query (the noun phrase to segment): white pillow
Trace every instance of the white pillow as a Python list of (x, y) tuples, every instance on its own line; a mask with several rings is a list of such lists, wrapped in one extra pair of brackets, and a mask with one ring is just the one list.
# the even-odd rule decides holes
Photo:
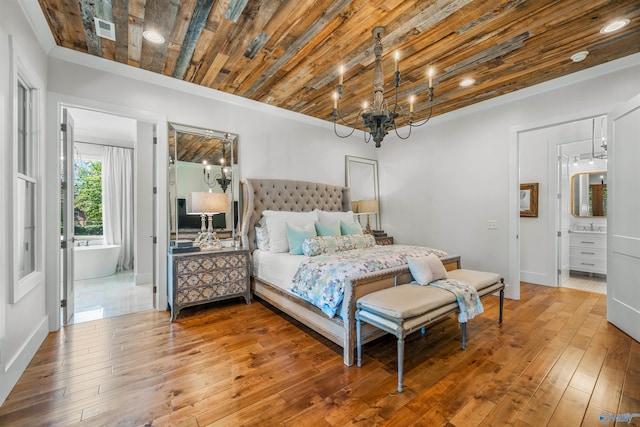
[(345, 212), (325, 211), (320, 210), (316, 209), (315, 212), (317, 213), (319, 222), (325, 225), (331, 225), (337, 222), (342, 221), (346, 223), (355, 223), (354, 215), (352, 211)]
[(259, 250), (268, 251), (270, 247), (268, 231), (266, 226), (262, 226), (260, 227), (255, 227), (256, 237), (256, 243)]
[(286, 223), (297, 226), (303, 227), (309, 224), (314, 224), (318, 219), (315, 211), (307, 212), (275, 211), (266, 210), (261, 213), (265, 218), (265, 222), (269, 238), (269, 251), (275, 253), (290, 252), (286, 228)]
[(430, 254), (425, 257), (407, 257), (407, 262), (411, 273), (415, 281), (422, 285), (426, 285), (437, 280), (444, 279), (448, 277), (447, 271), (442, 262), (435, 254)]

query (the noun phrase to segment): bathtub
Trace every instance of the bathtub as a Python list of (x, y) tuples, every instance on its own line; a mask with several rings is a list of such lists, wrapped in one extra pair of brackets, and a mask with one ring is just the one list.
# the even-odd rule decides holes
[(74, 280), (80, 280), (97, 278), (109, 276), (115, 274), (117, 266), (120, 249), (120, 245), (98, 245), (94, 246), (74, 246)]

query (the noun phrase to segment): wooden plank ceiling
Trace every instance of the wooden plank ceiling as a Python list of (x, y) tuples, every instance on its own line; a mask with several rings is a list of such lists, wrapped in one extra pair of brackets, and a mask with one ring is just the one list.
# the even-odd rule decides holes
[[(393, 51), (400, 51), (401, 83), (398, 100), (406, 105), (409, 95), (416, 95), (416, 120), (428, 115), (426, 70), (431, 66), (435, 68), (433, 114), (437, 115), (635, 53), (640, 52), (640, 0), (537, 0), (533, 1), (519, 0), (389, 0), (385, 1), (341, 0), (38, 0), (58, 45), (326, 120), (332, 120), (332, 93), (337, 87), (339, 65), (345, 65), (342, 111), (356, 114), (364, 100), (371, 103), (373, 87), (373, 41), (371, 30), (377, 25), (385, 26), (383, 59), (386, 99), (392, 103)], [(116, 41), (95, 36), (94, 16), (115, 23)], [(618, 32), (602, 35), (599, 30), (617, 17), (630, 19), (630, 24)], [(142, 37), (143, 30), (153, 29), (164, 35), (165, 43), (154, 45)], [(584, 61), (575, 63), (569, 57), (582, 49), (590, 53)], [(475, 85), (460, 88), (459, 82), (467, 77), (475, 78)]]

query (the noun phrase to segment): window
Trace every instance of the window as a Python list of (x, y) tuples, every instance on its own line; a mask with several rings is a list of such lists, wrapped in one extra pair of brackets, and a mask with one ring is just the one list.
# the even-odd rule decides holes
[(102, 217), (102, 162), (98, 160), (82, 160), (77, 152), (74, 162), (74, 232), (76, 236), (102, 236), (103, 232)]
[(32, 160), (33, 146), (30, 129), (31, 117), (31, 92), (22, 81), (18, 79), (18, 97), (17, 114), (18, 118), (17, 129), (17, 167), (16, 208), (17, 212), (14, 223), (18, 245), (17, 257), (18, 263), (17, 280), (22, 279), (35, 271), (36, 264), (35, 255), (35, 235), (36, 231), (35, 198), (37, 181), (33, 174), (34, 169)]
[(44, 282), (43, 265), (43, 239), (41, 191), (40, 173), (38, 160), (40, 127), (39, 114), (40, 108), (39, 87), (33, 73), (23, 60), (12, 38), (10, 38), (13, 111), (12, 125), (13, 129), (12, 154), (11, 207), (9, 211), (10, 223), (9, 234), (15, 248), (10, 255), (11, 281), (11, 302), (15, 303), (37, 285)]

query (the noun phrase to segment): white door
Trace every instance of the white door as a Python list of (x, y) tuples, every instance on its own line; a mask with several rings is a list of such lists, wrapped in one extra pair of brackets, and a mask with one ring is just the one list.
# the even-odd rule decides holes
[(64, 324), (69, 324), (74, 312), (74, 259), (73, 255), (74, 237), (74, 141), (73, 133), (74, 125), (73, 119), (66, 108), (62, 109), (61, 142), (61, 171), (60, 175), (61, 183), (60, 201), (61, 207), (61, 277), (62, 318)]
[(608, 238), (607, 269), (608, 273), (607, 294), (607, 319), (614, 325), (628, 334), (636, 340), (640, 342), (640, 175), (640, 94), (612, 113), (609, 119), (608, 148), (610, 166), (609, 170), (610, 182), (607, 198), (608, 210)]

